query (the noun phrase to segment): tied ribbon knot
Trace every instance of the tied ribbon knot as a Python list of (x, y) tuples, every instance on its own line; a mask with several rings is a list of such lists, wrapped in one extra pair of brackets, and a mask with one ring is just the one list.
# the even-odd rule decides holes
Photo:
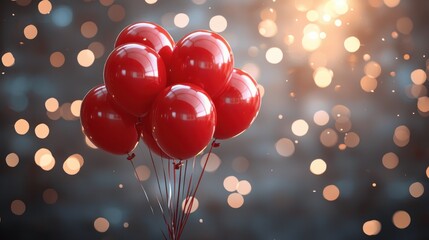
[(135, 158), (136, 154), (135, 156), (135, 153), (130, 153), (132, 154), (128, 154), (127, 159), (128, 160), (130, 161)]

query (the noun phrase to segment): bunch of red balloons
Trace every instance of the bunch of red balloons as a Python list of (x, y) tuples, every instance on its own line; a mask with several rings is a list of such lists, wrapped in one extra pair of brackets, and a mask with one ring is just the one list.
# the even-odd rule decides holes
[(115, 48), (107, 58), (104, 69), (104, 85), (97, 86), (89, 91), (84, 98), (81, 107), (81, 121), (84, 133), (97, 147), (114, 154), (129, 154), (135, 147), (141, 137), (153, 152), (165, 158), (184, 160), (192, 157), (203, 151), (212, 138), (219, 139), (226, 139), (234, 137), (246, 130), (257, 116), (261, 103), (261, 99), (256, 82), (250, 75), (239, 69), (233, 68), (234, 60), (231, 48), (223, 37), (213, 32), (202, 30), (191, 32), (176, 43), (166, 30), (152, 22), (140, 22), (131, 25), (122, 30), (115, 43)]

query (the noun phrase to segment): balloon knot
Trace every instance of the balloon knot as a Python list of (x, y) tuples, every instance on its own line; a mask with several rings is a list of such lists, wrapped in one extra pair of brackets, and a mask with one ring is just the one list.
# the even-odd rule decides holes
[(143, 123), (141, 119), (142, 118), (138, 118), (138, 120), (135, 124), (135, 126), (139, 134), (142, 132), (143, 127)]
[(173, 165), (175, 170), (180, 169), (183, 165), (183, 161), (179, 160), (176, 162), (173, 161)]
[(127, 160), (131, 160), (130, 161), (135, 158), (135, 153), (130, 153), (132, 154), (128, 154), (127, 159)]
[(220, 146), (220, 143), (216, 142), (216, 140), (213, 140), (212, 145), (212, 147), (216, 148)]

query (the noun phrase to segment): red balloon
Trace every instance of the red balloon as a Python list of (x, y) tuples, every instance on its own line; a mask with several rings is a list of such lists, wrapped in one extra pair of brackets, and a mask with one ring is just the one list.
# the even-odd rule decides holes
[(102, 85), (94, 88), (89, 91), (84, 98), (81, 107), (81, 125), (82, 123), (84, 133), (97, 147), (114, 154), (126, 154), (131, 152), (137, 144), (139, 139), (139, 134), (136, 129), (137, 117), (128, 114), (115, 104), (109, 95), (104, 85)]
[(162, 151), (155, 140), (152, 135), (152, 122), (150, 121), (151, 117), (151, 114), (147, 114), (141, 121), (141, 137), (151, 152), (154, 153), (163, 158), (172, 159), (172, 158)]
[(175, 43), (173, 39), (170, 35), (165, 29), (158, 25), (150, 22), (139, 22), (130, 25), (123, 29), (117, 38), (115, 44), (115, 48), (121, 45), (129, 43), (136, 43), (144, 45), (149, 47), (153, 49), (160, 55), (164, 62), (166, 66), (169, 66), (170, 60)]
[(174, 84), (183, 83), (192, 83), (199, 86), (205, 90), (212, 98), (219, 94), (225, 87), (228, 81), (233, 68), (233, 56), (231, 48), (225, 39), (221, 36), (212, 32), (200, 30), (191, 33), (187, 35), (178, 42), (175, 47), (172, 54), (169, 81)]
[(231, 78), (226, 88), (218, 97), (213, 100), (215, 104), (217, 115), (217, 121), (216, 130), (213, 136), (218, 139), (227, 139), (238, 135), (245, 131), (252, 123), (256, 117), (259, 111), (261, 103), (260, 95), (258, 90), (256, 81), (248, 74), (239, 69), (234, 69), (232, 73)]
[(215, 130), (216, 122), (216, 112), (212, 101), (202, 89), (192, 84), (178, 84), (169, 87), (162, 92), (160, 94), (154, 102), (151, 120), (152, 122), (152, 134), (158, 145), (165, 153), (174, 158), (184, 160), (192, 157), (203, 151), (210, 141)]
[(151, 48), (138, 44), (126, 44), (118, 47), (109, 55), (104, 68), (104, 80), (108, 91), (118, 105), (128, 112), (136, 116), (142, 116), (147, 113), (153, 101), (159, 92), (165, 88), (166, 84), (166, 73), (164, 63), (158, 54)]

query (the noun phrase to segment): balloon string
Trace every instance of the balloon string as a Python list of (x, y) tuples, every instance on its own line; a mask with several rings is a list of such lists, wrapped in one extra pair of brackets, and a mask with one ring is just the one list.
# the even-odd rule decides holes
[(182, 211), (183, 214), (182, 215), (179, 222), (181, 227), (182, 229), (183, 221), (186, 215), (187, 209), (189, 207), (189, 203), (191, 199), (190, 198), (189, 196), (190, 194), (193, 190), (192, 184), (193, 182), (193, 176), (194, 174), (196, 157), (193, 158), (192, 170), (188, 183), (188, 184), (185, 201), (184, 206), (185, 206), (183, 210)]
[[(176, 216), (175, 220), (177, 228), (177, 235), (179, 232), (180, 226), (179, 224), (180, 214), (182, 211), (182, 207), (183, 206), (179, 205), (180, 201), (183, 197), (183, 193), (181, 196), (181, 192), (182, 184), (184, 189), (185, 183), (185, 182), (182, 183), (182, 179), (183, 173), (182, 175), (183, 167), (183, 161), (180, 161), (180, 162), (179, 169), (180, 167), (179, 173), (179, 177), (178, 192), (178, 196), (176, 204)], [(179, 237), (178, 234), (177, 236)]]
[(154, 212), (153, 208), (151, 204), (147, 193), (142, 183), (141, 182), (140, 176), (139, 175), (134, 164), (133, 160), (132, 159), (128, 160), (130, 161), (132, 166), (134, 170), (134, 172), (136, 176), (136, 178), (145, 196), (150, 208), (153, 215), (155, 215)]
[[(164, 222), (166, 224), (168, 232), (169, 231), (170, 231), (168, 227), (168, 222), (164, 211), (162, 205), (166, 205), (165, 204), (165, 203), (162, 192), (160, 184), (159, 177), (156, 165), (155, 164), (154, 158), (151, 150), (148, 148), (151, 161), (152, 164), (155, 172), (158, 188), (160, 194), (161, 200), (161, 202), (160, 202), (158, 198), (157, 199), (160, 210), (161, 211)], [(164, 236), (164, 232), (162, 230), (162, 232)], [(162, 204), (161, 203), (162, 202)]]
[[(154, 169), (155, 174), (157, 182), (158, 188), (160, 194), (161, 200), (163, 200), (163, 196), (160, 185), (159, 177), (157, 169), (155, 165), (154, 159), (152, 153), (152, 152), (149, 148), (149, 152), (152, 165)], [(163, 210), (161, 206), (161, 210), (163, 213)]]
[(178, 226), (182, 226), (181, 225), (183, 221), (183, 219), (184, 211), (185, 211), (188, 198), (188, 193), (186, 196), (185, 194), (185, 190), (187, 185), (186, 181), (187, 179), (188, 161), (185, 161), (184, 167), (183, 182), (182, 192), (181, 194), (184, 199), (184, 205), (183, 210), (182, 208), (180, 212), (179, 210), (178, 222)]
[[(163, 171), (164, 185), (165, 191), (166, 201), (169, 201), (170, 196), (169, 195), (168, 186), (169, 182), (167, 182), (167, 177), (166, 170), (164, 164), (165, 159), (161, 158), (162, 162), (161, 163)], [(169, 216), (171, 220), (171, 209), (168, 202), (166, 204)], [(167, 222), (166, 225), (167, 225), (170, 235), (171, 233), (171, 228), (169, 224)], [(167, 163), (168, 165), (168, 161), (167, 159)]]
[(167, 162), (167, 166), (168, 180), (166, 183), (168, 183), (168, 206), (170, 218), (170, 224), (168, 225), (169, 229), (170, 239), (174, 239), (174, 233), (173, 235), (174, 230), (174, 226), (172, 225), (174, 210), (174, 205), (173, 203), (174, 199), (174, 195), (173, 197), (174, 191), (171, 182), (173, 181), (171, 180), (172, 174), (172, 170), (171, 165), (168, 160)]
[(213, 147), (219, 147), (219, 143), (216, 142), (216, 139), (214, 139), (211, 145), (208, 153), (202, 170), (196, 185), (195, 189), (192, 194), (192, 198), (190, 201), (189, 206), (186, 212), (186, 216), (182, 225), (178, 236), (180, 237), (187, 222), (189, 218), (191, 212), (195, 197), (203, 176), (209, 159), (213, 149)]

